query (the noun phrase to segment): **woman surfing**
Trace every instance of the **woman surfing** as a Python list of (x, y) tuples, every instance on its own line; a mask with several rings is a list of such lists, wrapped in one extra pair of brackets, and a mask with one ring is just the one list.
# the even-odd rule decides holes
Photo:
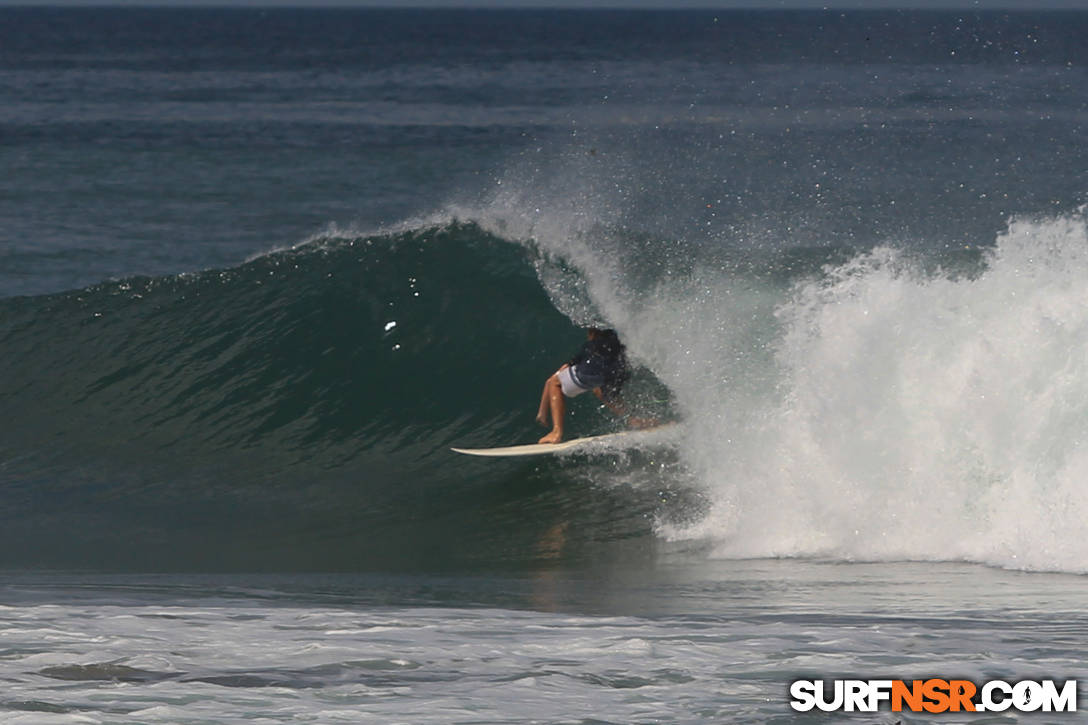
[[(536, 420), (545, 427), (551, 424), (552, 430), (538, 441), (542, 444), (553, 444), (563, 441), (566, 406), (565, 397), (573, 398), (591, 390), (616, 416), (623, 417), (627, 415), (627, 406), (620, 397), (619, 393), (630, 373), (624, 347), (615, 330), (590, 327), (587, 331), (587, 340), (572, 358), (547, 379), (544, 386)], [(657, 424), (657, 420), (641, 418), (628, 418), (628, 424), (635, 428), (646, 428)]]

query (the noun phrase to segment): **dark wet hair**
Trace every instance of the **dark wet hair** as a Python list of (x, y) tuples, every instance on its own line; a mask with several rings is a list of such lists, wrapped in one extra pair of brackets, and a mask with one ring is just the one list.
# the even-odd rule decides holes
[(606, 397), (613, 398), (617, 396), (629, 377), (630, 373), (629, 366), (625, 352), (626, 348), (620, 340), (618, 334), (614, 329), (591, 327), (587, 330), (592, 333), (596, 344), (604, 352), (616, 361), (614, 374), (602, 387), (602, 391)]
[(608, 328), (590, 327), (586, 330), (593, 335), (593, 337), (599, 341), (601, 345), (610, 351), (621, 352), (625, 351), (625, 346), (621, 342), (617, 333), (614, 329)]

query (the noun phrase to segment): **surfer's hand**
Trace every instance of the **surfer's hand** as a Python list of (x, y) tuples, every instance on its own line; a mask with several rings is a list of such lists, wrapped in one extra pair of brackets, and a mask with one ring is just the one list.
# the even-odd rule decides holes
[(654, 418), (632, 417), (628, 419), (628, 425), (634, 429), (642, 429), (651, 428), (659, 425), (660, 421)]

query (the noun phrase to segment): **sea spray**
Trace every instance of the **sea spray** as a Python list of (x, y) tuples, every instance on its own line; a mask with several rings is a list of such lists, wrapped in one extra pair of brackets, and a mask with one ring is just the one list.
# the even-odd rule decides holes
[(698, 526), (663, 532), (671, 538), (704, 537), (714, 542), (719, 556), (820, 556), (853, 560), (962, 559), (1010, 567), (1082, 572), (1088, 569), (1088, 551), (1081, 531), (1088, 509), (1083, 488), (1088, 469), (1088, 289), (1088, 237), (1083, 212), (1059, 219), (1013, 219), (976, 276), (926, 271), (891, 248), (878, 248), (820, 276), (797, 281), (774, 313), (781, 332), (774, 345), (774, 367), (779, 380), (757, 410), (749, 410), (739, 431), (727, 397), (715, 392), (728, 382), (693, 374), (684, 385), (703, 386), (703, 396), (684, 395), (689, 428), (714, 431), (690, 439), (683, 456), (698, 470), (715, 505)]

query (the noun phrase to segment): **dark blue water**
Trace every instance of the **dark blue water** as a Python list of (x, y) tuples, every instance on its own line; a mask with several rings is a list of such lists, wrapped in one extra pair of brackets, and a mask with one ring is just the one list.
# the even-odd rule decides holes
[[(1088, 14), (1077, 12), (720, 12), (169, 9), (0, 9), (0, 407), (5, 410), (0, 447), (0, 566), (284, 570), (523, 567), (539, 561), (651, 560), (670, 532), (698, 524), (721, 496), (721, 468), (752, 473), (743, 461), (708, 463), (737, 429), (765, 419), (768, 399), (797, 401), (784, 334), (798, 287), (875, 248), (891, 248), (936, 278), (982, 276), (1010, 220), (1067, 220), (1075, 229), (1050, 246), (1070, 251), (1088, 186)], [(449, 457), (451, 444), (496, 445), (533, 439), (532, 415), (540, 382), (579, 343), (578, 325), (592, 320), (619, 326), (638, 365), (631, 395), (642, 409), (667, 417), (707, 416), (698, 404), (730, 391), (698, 429), (726, 431), (685, 450), (604, 460), (488, 465)], [(590, 405), (573, 410), (575, 432), (600, 432), (617, 424)], [(929, 328), (943, 311), (893, 322), (889, 329)], [(900, 391), (903, 381), (876, 381), (876, 390)], [(888, 440), (910, 439), (917, 432), (905, 426)], [(959, 411), (940, 424), (959, 430)], [(948, 395), (931, 391), (929, 411)]]
[[(1070, 205), (1083, 192), (1069, 175), (1083, 174), (1084, 16), (1078, 13), (623, 12), (94, 9), (8, 9), (0, 26), (0, 151), (8, 182), (0, 208), (4, 238), (0, 294), (38, 294), (135, 274), (166, 274), (232, 265), (273, 246), (297, 243), (328, 223), (358, 223), (368, 228), (444, 208), (453, 200), (477, 203), (501, 178), (526, 165), (542, 173), (581, 154), (595, 153), (588, 194), (612, 193), (605, 184), (622, 185), (623, 215), (671, 236), (728, 232), (740, 222), (793, 231), (818, 244), (921, 230), (953, 239), (1002, 223), (1006, 215)], [(526, 193), (555, 204), (545, 188)]]

